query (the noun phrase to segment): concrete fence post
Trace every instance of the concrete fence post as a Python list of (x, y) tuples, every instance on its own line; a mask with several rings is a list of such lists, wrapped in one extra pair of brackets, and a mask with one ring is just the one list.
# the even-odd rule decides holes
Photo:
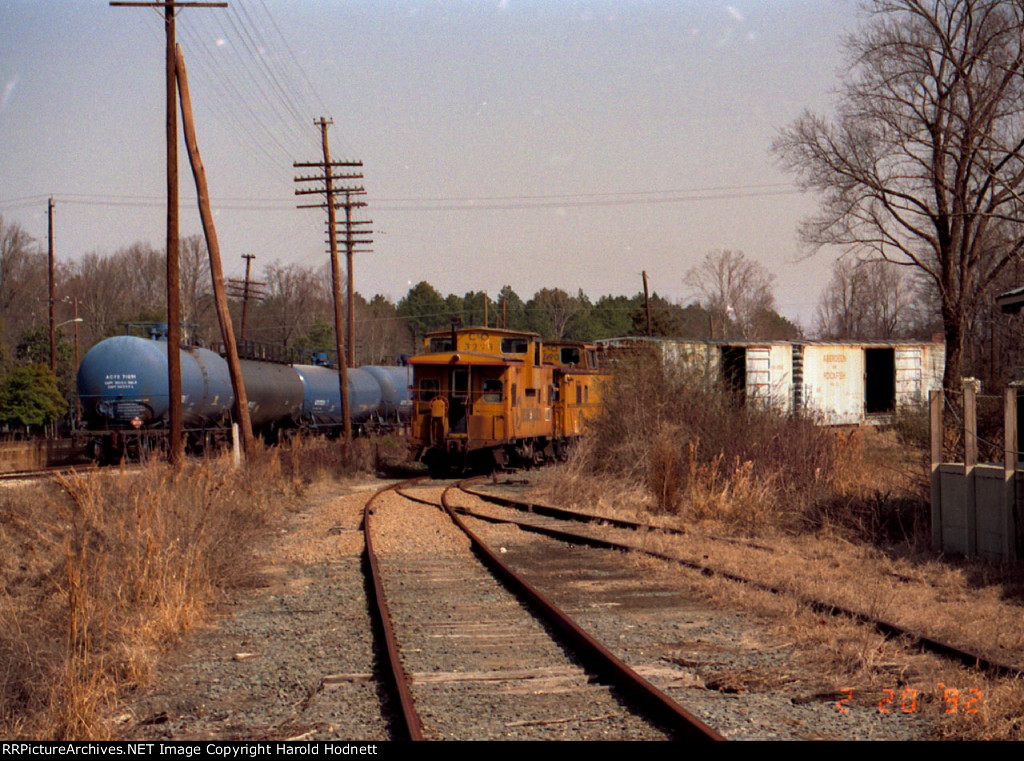
[(942, 502), (940, 468), (943, 457), (943, 443), (944, 439), (943, 418), (943, 390), (929, 390), (930, 450), (930, 476), (932, 540), (932, 548), (937, 551), (942, 552)]
[(977, 556), (977, 516), (976, 469), (978, 458), (977, 415), (976, 402), (981, 384), (977, 379), (971, 378), (962, 378), (963, 399), (964, 446), (965, 450), (964, 468), (966, 503), (965, 507), (966, 525), (965, 547), (967, 557)]
[(1012, 561), (1020, 558), (1024, 549), (1021, 539), (1024, 528), (1017, 507), (1017, 473), (1019, 461), (1018, 438), (1018, 394), (1024, 382), (1014, 380), (1005, 391), (1004, 404), (1004, 470), (1006, 505), (1006, 524), (1007, 545), (1006, 559)]

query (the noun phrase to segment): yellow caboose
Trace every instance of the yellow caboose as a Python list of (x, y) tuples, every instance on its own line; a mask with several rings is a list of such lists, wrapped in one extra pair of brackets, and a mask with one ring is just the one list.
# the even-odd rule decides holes
[(601, 403), (601, 385), (603, 378), (598, 365), (598, 353), (595, 345), (578, 342), (548, 342), (542, 348), (543, 362), (552, 366), (552, 382), (554, 387), (555, 451), (562, 460), (566, 456), (568, 447), (585, 433), (587, 421), (598, 413)]
[(424, 462), (435, 472), (472, 466), (505, 465), (514, 460), (533, 463), (554, 455), (554, 443), (557, 439), (553, 410), (553, 365), (543, 362), (541, 337), (535, 333), (487, 328), (462, 328), (430, 333), (425, 338), (425, 352), (410, 359), (413, 370), (413, 408), (411, 442), (414, 457)]

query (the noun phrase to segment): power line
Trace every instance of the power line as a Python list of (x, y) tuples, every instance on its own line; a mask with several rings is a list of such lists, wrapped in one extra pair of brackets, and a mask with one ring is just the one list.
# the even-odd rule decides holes
[[(770, 185), (740, 186), (723, 187), (719, 193), (718, 188), (681, 190), (623, 191), (619, 192), (512, 196), (463, 197), (385, 198), (374, 204), (376, 208), (390, 211), (473, 210), (511, 210), (532, 208), (637, 205), (657, 205), (718, 200), (730, 200), (798, 194), (803, 192), (793, 186), (781, 184)], [(90, 205), (157, 206), (163, 201), (157, 196), (134, 196), (72, 193), (59, 195), (62, 202)], [(225, 197), (214, 200), (216, 204), (224, 209), (261, 211), (292, 208), (291, 203), (283, 199), (252, 197)], [(42, 194), (38, 196), (0, 200), (0, 209), (16, 202), (33, 202), (49, 197)], [(505, 202), (481, 204), (475, 202), (484, 200)]]

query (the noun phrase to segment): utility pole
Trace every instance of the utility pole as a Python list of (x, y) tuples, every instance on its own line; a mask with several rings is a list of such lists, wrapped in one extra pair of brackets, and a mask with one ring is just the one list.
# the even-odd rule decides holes
[(371, 249), (365, 248), (357, 249), (356, 245), (367, 245), (373, 241), (367, 237), (372, 231), (368, 229), (355, 229), (359, 226), (372, 224), (372, 221), (353, 221), (352, 216), (352, 209), (366, 206), (365, 202), (352, 201), (352, 197), (358, 195), (365, 195), (366, 191), (361, 188), (347, 188), (340, 191), (344, 194), (345, 200), (338, 205), (345, 210), (344, 228), (347, 269), (347, 354), (349, 366), (355, 366), (354, 298), (354, 271), (353, 267), (354, 253), (370, 253)]
[(644, 296), (647, 330), (647, 335), (648, 337), (652, 336), (652, 324), (649, 299), (647, 274), (645, 270), (642, 272), (644, 291)]
[(167, 203), (166, 226), (166, 271), (168, 326), (167, 341), (169, 409), (169, 459), (172, 465), (180, 465), (184, 458), (184, 445), (182, 435), (182, 398), (180, 360), (181, 335), (178, 208), (177, 110), (175, 9), (187, 7), (227, 7), (227, 2), (188, 2), (172, 0), (154, 0), (150, 2), (138, 2), (126, 0), (114, 0), (109, 4), (113, 7), (133, 7), (164, 8), (166, 47), (165, 51)]
[[(74, 365), (76, 372), (79, 365), (79, 323), (80, 321), (78, 311), (78, 297), (73, 297), (74, 311), (73, 315), (74, 333)], [(72, 428), (76, 428), (81, 416), (81, 408), (79, 395), (76, 390), (75, 397), (75, 415)]]
[(256, 257), (252, 254), (243, 254), (242, 258), (246, 260), (246, 269), (244, 282), (236, 279), (228, 279), (226, 282), (230, 297), (242, 299), (242, 310), (239, 343), (245, 344), (248, 305), (250, 298), (261, 302), (267, 295), (262, 289), (267, 283), (259, 281), (252, 281), (250, 277), (251, 267), (251, 261)]
[(51, 372), (56, 374), (55, 318), (54, 250), (53, 231), (53, 218), (54, 202), (51, 196), (48, 201), (48, 298), (50, 365)]
[(335, 321), (336, 345), (343, 424), (343, 442), (346, 458), (351, 451), (351, 415), (348, 395), (347, 368), (348, 364), (343, 344), (340, 276), (337, 252), (336, 218), (335, 211), (341, 204), (335, 200), (336, 193), (345, 191), (363, 191), (363, 188), (334, 188), (334, 180), (362, 179), (362, 173), (346, 174), (333, 174), (336, 167), (361, 167), (363, 162), (332, 162), (330, 156), (327, 129), (333, 122), (322, 117), (313, 123), (321, 129), (323, 161), (319, 162), (293, 162), (294, 168), (318, 168), (323, 174), (295, 178), (296, 183), (311, 182), (323, 183), (322, 188), (300, 188), (295, 191), (296, 195), (323, 194), (326, 200), (321, 204), (299, 205), (299, 208), (326, 208), (328, 215), (328, 234), (330, 249)]
[(218, 239), (216, 234), (205, 171), (199, 150), (194, 125), (186, 69), (180, 46), (176, 50), (176, 70), (186, 145), (196, 185), (198, 205), (208, 249), (213, 290), (234, 397), (235, 419), (240, 429), (245, 456), (252, 458), (254, 442), (247, 397), (226, 297)]

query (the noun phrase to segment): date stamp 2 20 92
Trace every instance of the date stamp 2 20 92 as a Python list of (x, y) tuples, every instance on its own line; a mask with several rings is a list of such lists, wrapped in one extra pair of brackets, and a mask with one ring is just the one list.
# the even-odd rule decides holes
[[(977, 713), (982, 697), (982, 690), (973, 687), (963, 690), (946, 686), (940, 682), (935, 690), (944, 705), (942, 713), (953, 714), (960, 712), (971, 714)], [(920, 706), (918, 689), (908, 687), (901, 690), (897, 695), (897, 689), (881, 689), (878, 705), (878, 712), (882, 714), (897, 713), (911, 714), (917, 712)], [(843, 696), (834, 704), (838, 713), (848, 713), (849, 709), (847, 705), (853, 698), (854, 689), (844, 687), (839, 690)]]

